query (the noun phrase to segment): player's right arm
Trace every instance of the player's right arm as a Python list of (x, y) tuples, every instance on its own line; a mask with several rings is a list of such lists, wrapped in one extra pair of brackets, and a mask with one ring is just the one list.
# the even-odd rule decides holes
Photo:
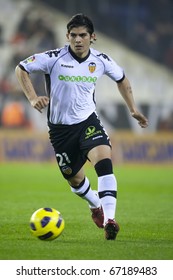
[(28, 72), (21, 68), (20, 65), (18, 65), (15, 70), (16, 76), (21, 87), (25, 95), (29, 101), (32, 107), (36, 109), (41, 113), (43, 108), (45, 108), (49, 103), (49, 98), (46, 96), (37, 96), (36, 92), (34, 88)]

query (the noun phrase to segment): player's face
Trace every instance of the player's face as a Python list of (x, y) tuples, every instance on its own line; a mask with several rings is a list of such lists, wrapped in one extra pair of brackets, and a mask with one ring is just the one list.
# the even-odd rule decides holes
[(73, 52), (79, 57), (84, 58), (88, 53), (90, 46), (91, 42), (94, 38), (95, 34), (90, 35), (85, 27), (79, 27), (75, 28), (72, 28), (70, 32), (70, 33), (67, 34), (67, 37), (70, 44), (70, 46)]

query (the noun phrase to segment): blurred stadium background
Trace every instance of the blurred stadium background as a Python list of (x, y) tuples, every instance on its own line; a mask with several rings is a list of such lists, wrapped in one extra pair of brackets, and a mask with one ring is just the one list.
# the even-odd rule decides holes
[[(1, 7), (0, 12), (0, 49), (1, 53), (0, 68), (0, 162), (17, 161), (51, 161), (55, 159), (48, 139), (46, 121), (46, 112), (40, 114), (32, 109), (20, 89), (15, 76), (14, 70), (19, 61), (35, 53), (63, 46), (66, 42), (65, 38), (67, 22), (73, 14), (80, 12), (86, 13), (94, 21), (97, 37), (95, 48), (112, 56), (125, 70), (127, 76), (131, 82), (134, 91), (134, 95), (139, 108), (149, 118), (149, 127), (144, 130), (139, 128), (135, 120), (131, 118), (126, 107), (113, 82), (105, 76), (98, 84), (96, 95), (98, 112), (110, 135), (114, 149), (113, 154), (114, 163), (132, 163), (173, 164), (173, 158), (173, 28), (173, 0), (167, 0), (87, 0), (62, 0), (37, 0), (0, 0)], [(44, 85), (42, 76), (37, 75), (32, 78), (39, 95), (44, 94)]]

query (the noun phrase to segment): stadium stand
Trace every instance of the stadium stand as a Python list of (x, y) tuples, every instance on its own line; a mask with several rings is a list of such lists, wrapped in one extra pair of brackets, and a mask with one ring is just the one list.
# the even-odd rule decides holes
[(86, 1), (82, 0), (75, 0), (71, 2), (67, 0), (62, 1), (50, 0), (43, 0), (43, 2), (54, 7), (69, 15), (71, 15), (79, 11), (83, 11), (90, 15), (94, 20), (96, 28), (101, 32), (106, 34), (112, 38), (126, 45), (133, 50), (143, 54), (155, 61), (165, 65), (173, 70), (173, 60), (172, 56), (173, 48), (173, 4), (172, 0), (123, 0), (96, 0), (94, 1), (90, 0)]

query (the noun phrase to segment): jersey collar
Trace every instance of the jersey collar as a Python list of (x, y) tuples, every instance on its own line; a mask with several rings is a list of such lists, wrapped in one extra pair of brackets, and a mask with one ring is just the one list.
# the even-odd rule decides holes
[(89, 50), (88, 54), (86, 54), (88, 55), (83, 58), (78, 57), (71, 49), (69, 45), (69, 51), (73, 58), (76, 60), (80, 63), (81, 63), (87, 60), (87, 59), (90, 55), (90, 48)]

